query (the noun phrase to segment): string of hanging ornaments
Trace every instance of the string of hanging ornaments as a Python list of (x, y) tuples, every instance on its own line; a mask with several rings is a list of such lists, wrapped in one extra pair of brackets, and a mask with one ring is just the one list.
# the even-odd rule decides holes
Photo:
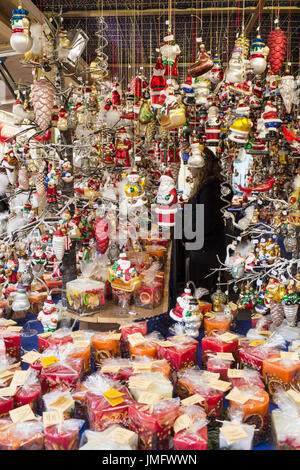
[[(0, 111), (0, 449), (39, 450), (206, 450), (299, 449), (300, 329), (298, 320), (300, 297), (299, 235), (300, 219), (300, 79), (297, 49), (298, 13), (292, 2), (199, 1), (185, 2), (135, 0), (131, 2), (100, 2), (70, 9), (70, 2), (36, 2), (35, 10), (27, 0), (12, 11), (10, 44), (15, 53), (21, 78), (11, 112)], [(22, 68), (32, 70), (32, 84), (23, 83)], [(0, 71), (9, 86), (8, 76), (0, 63)]]

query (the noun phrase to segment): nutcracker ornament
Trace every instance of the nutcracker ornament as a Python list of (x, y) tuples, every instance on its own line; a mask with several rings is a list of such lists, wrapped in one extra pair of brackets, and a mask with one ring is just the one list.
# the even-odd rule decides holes
[(177, 211), (177, 197), (176, 186), (171, 173), (167, 168), (165, 172), (160, 178), (160, 184), (157, 195), (156, 200), (157, 206), (154, 211), (158, 214), (158, 225), (161, 227), (171, 227), (175, 225), (175, 219)]
[(58, 321), (58, 316), (57, 309), (50, 295), (49, 295), (45, 301), (42, 309), (39, 313), (37, 319), (37, 320), (41, 322), (42, 326), (43, 326), (44, 332), (53, 332), (56, 330)]
[(57, 203), (57, 185), (58, 181), (57, 180), (57, 176), (54, 171), (51, 170), (48, 174), (46, 179), (45, 181), (47, 186), (46, 190), (47, 196), (47, 203), (52, 205)]
[(217, 55), (213, 57), (213, 64), (214, 64), (210, 71), (208, 75), (210, 81), (215, 85), (216, 85), (222, 81), (223, 79), (223, 72), (222, 63), (220, 58), (219, 55)]
[(11, 47), (19, 54), (24, 54), (30, 50), (32, 46), (32, 38), (30, 34), (30, 27), (29, 12), (23, 8), (21, 1), (20, 4), (16, 10), (15, 8), (12, 12), (11, 24), (12, 28), (12, 35), (10, 41)]

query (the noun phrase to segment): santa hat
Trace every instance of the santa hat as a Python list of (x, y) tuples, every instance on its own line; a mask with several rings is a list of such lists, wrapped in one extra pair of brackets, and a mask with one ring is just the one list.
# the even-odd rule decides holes
[(162, 176), (165, 176), (171, 178), (173, 180), (174, 180), (173, 176), (170, 170), (168, 169), (167, 168)]
[(164, 72), (164, 68), (161, 57), (159, 57), (156, 62), (156, 64), (153, 69), (153, 74), (156, 75), (162, 75)]
[(121, 261), (129, 261), (127, 257), (126, 253), (120, 253), (119, 258)]
[(169, 34), (163, 38), (164, 43), (166, 43), (174, 41), (174, 36), (175, 35)]
[(53, 309), (55, 305), (50, 295), (49, 294), (45, 302), (44, 303), (44, 307), (48, 310)]

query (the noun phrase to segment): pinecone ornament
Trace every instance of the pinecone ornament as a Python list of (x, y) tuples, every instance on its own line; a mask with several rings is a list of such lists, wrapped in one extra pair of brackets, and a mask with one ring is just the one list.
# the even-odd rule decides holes
[(51, 123), (52, 113), (52, 109), (54, 102), (54, 98), (55, 92), (54, 88), (49, 81), (44, 78), (41, 78), (32, 85), (31, 92), (31, 97), (33, 105), (35, 118), (36, 121), (42, 131), (45, 131)]
[(269, 59), (271, 70), (274, 74), (278, 74), (280, 71), (283, 65), (286, 53), (287, 47), (287, 38), (285, 34), (282, 30), (278, 28), (270, 32), (268, 38), (268, 46), (270, 50), (269, 55)]
[(270, 306), (270, 314), (273, 325), (277, 327), (281, 325), (284, 319), (284, 314), (283, 305), (280, 303), (276, 302), (272, 302)]
[(150, 144), (153, 140), (155, 136), (156, 130), (156, 122), (154, 118), (147, 126), (146, 129), (146, 142)]

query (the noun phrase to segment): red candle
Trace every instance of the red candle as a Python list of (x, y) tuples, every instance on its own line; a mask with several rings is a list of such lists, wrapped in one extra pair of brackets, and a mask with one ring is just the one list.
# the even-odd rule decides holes
[(2, 337), (4, 341), (6, 349), (6, 353), (11, 357), (15, 358), (17, 362), (20, 362), (21, 358), (21, 337), (20, 333), (2, 330), (0, 334), (0, 337)]
[(33, 384), (24, 386), (18, 388), (17, 392), (15, 393), (14, 400), (15, 407), (19, 407), (30, 403), (31, 408), (33, 409), (34, 413), (39, 414), (41, 407), (41, 384)]
[(10, 410), (12, 410), (14, 407), (14, 401), (13, 397), (0, 397), (0, 418), (2, 418), (8, 415)]
[(78, 383), (80, 379), (82, 370), (83, 363), (82, 359), (78, 358), (79, 359), (69, 359), (68, 361), (55, 363), (47, 367), (42, 369), (40, 379), (41, 380), (42, 392), (44, 394), (58, 388), (62, 388), (70, 390), (75, 390)]
[(134, 401), (125, 386), (115, 383), (113, 388), (122, 394), (121, 397), (122, 401), (118, 404), (114, 404), (113, 402), (109, 402), (102, 393), (98, 395), (92, 392), (86, 392), (86, 401), (89, 421), (90, 429), (97, 431), (102, 431), (109, 427), (112, 423), (122, 425), (126, 427), (128, 423), (128, 406)]
[(147, 333), (147, 322), (145, 321), (143, 322), (136, 322), (132, 325), (123, 327), (121, 325), (121, 348), (122, 356), (125, 357), (129, 357), (129, 344), (127, 339), (128, 335), (130, 335), (136, 333), (141, 333), (144, 337)]
[(39, 359), (35, 361), (36, 362), (31, 363), (29, 367), (33, 369), (38, 372), (38, 377), (40, 377), (40, 374), (43, 368), (42, 364)]
[(174, 450), (207, 450), (207, 437), (206, 414), (199, 406), (195, 405), (189, 406), (184, 406), (180, 408), (180, 413), (187, 415), (191, 418), (192, 424), (190, 427), (183, 429), (175, 433), (174, 438)]
[(245, 386), (248, 387), (258, 387), (264, 390), (265, 386), (261, 379), (260, 374), (259, 372), (251, 369), (243, 369), (243, 377), (233, 378), (228, 378), (231, 383), (233, 387), (241, 388)]
[(241, 348), (239, 351), (239, 357), (240, 367), (244, 369), (244, 367), (253, 369), (259, 371), (260, 374), (262, 374), (263, 366), (263, 362), (264, 360), (273, 356), (278, 358), (280, 355), (280, 350), (273, 347), (268, 348), (261, 346), (250, 346), (245, 348)]
[(166, 359), (170, 364), (172, 369), (177, 371), (195, 366), (197, 362), (198, 341), (190, 337), (184, 336), (175, 336), (173, 337), (168, 337), (167, 340), (172, 342), (175, 346), (167, 347), (160, 345), (158, 347), (158, 359)]
[(60, 425), (55, 425), (46, 427), (44, 432), (45, 438), (45, 450), (78, 450), (79, 446), (79, 433), (78, 429), (70, 428), (67, 425), (68, 421), (65, 421), (62, 425), (60, 430)]
[(215, 353), (219, 352), (232, 353), (233, 357), (237, 358), (238, 352), (239, 343), (238, 341), (238, 337), (234, 338), (230, 341), (226, 341), (222, 339), (222, 335), (224, 335), (227, 331), (217, 331), (207, 336), (203, 337), (202, 342), (202, 363), (204, 368), (209, 357), (208, 354), (211, 353)]
[(207, 371), (220, 374), (220, 379), (225, 381), (229, 379), (227, 374), (229, 368), (230, 369), (232, 362), (232, 361), (219, 358), (215, 356), (208, 357), (208, 358), (206, 366)]
[(57, 346), (69, 343), (73, 343), (73, 339), (69, 332), (68, 333), (59, 331), (55, 332), (50, 335), (45, 337), (41, 336), (38, 336), (38, 351), (41, 353), (45, 350), (49, 348), (51, 346)]
[(129, 429), (137, 433), (139, 437), (139, 450), (169, 450), (171, 444), (170, 440), (172, 427), (178, 415), (179, 409), (179, 404), (174, 400), (168, 400), (166, 401), (161, 401), (153, 406), (153, 411), (142, 404), (138, 403), (133, 403), (129, 406), (128, 411)]

